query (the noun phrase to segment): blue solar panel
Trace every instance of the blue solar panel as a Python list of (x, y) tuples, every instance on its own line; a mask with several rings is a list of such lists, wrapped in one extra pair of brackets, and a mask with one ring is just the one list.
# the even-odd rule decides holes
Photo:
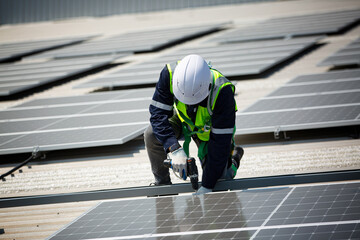
[(124, 239), (236, 239), (357, 239), (360, 235), (360, 182), (354, 183), (341, 183), (265, 189), (253, 189), (241, 191), (223, 192), (209, 194), (201, 196), (194, 196), (190, 195), (114, 201), (101, 203), (79, 218), (50, 237), (51, 240), (64, 239), (72, 240), (79, 239), (94, 239), (101, 238)]

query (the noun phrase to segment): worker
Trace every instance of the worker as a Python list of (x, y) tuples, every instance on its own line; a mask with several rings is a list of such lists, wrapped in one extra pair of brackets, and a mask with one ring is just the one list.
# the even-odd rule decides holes
[[(169, 157), (172, 162), (172, 169), (185, 181), (187, 177), (186, 161), (189, 156), (189, 143), (192, 138), (198, 147), (198, 156), (201, 162), (203, 171), (201, 188), (195, 194), (204, 194), (212, 191), (218, 179), (231, 179), (235, 177), (241, 159), (235, 160), (231, 158), (231, 154), (234, 149), (235, 113), (237, 109), (234, 94), (235, 86), (218, 71), (210, 67), (201, 56), (193, 54), (184, 57), (181, 61), (166, 65), (162, 70), (149, 108), (150, 114), (150, 124), (144, 134), (145, 144), (155, 179), (155, 185), (172, 185), (168, 168), (163, 165), (163, 161)], [(178, 141), (186, 139), (182, 147)], [(240, 159), (243, 153), (242, 148), (236, 148), (240, 150)]]

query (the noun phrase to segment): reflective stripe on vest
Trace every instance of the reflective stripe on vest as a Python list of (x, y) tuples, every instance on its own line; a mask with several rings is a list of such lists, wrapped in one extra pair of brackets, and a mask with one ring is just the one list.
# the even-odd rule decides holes
[(170, 105), (164, 104), (154, 100), (152, 100), (151, 102), (151, 106), (152, 105), (163, 110), (170, 111), (172, 111), (173, 107), (174, 106)]
[[(219, 72), (214, 69), (210, 69), (212, 76), (212, 80), (211, 89), (208, 98), (207, 107), (198, 106), (197, 112), (196, 114), (195, 123), (193, 123), (188, 115), (186, 110), (187, 108), (185, 104), (177, 100), (178, 101), (174, 103), (174, 107), (180, 120), (186, 123), (190, 128), (192, 132), (196, 133), (199, 139), (203, 141), (209, 141), (211, 128), (212, 128), (211, 119), (212, 114), (219, 94), (222, 88), (228, 85), (232, 87), (234, 93), (235, 89), (234, 85)], [(170, 90), (173, 95), (173, 88), (172, 80), (173, 72), (176, 66), (179, 62), (179, 61), (171, 64), (167, 64), (170, 80)], [(213, 133), (218, 134), (233, 134), (235, 131), (235, 125), (234, 128), (228, 129), (212, 129)], [(236, 102), (235, 104), (235, 112), (237, 109)]]

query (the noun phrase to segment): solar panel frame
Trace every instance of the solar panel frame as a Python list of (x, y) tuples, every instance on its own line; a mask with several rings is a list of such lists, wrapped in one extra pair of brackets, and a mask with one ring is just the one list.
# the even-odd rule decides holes
[(132, 125), (125, 125), (121, 124), (105, 126), (101, 126), (81, 127), (74, 129), (61, 130), (36, 132), (24, 135), (23, 134), (7, 136), (0, 136), (2, 143), (0, 147), (0, 155), (27, 153), (31, 153), (37, 148), (42, 152), (60, 150), (83, 148), (117, 145), (123, 144), (143, 134), (143, 133), (149, 124), (144, 122), (145, 123), (136, 123)]
[(279, 64), (289, 59), (314, 46), (322, 37), (312, 37), (293, 40), (271, 41), (246, 44), (235, 44), (212, 46), (208, 46), (193, 48), (180, 49), (153, 59), (126, 67), (120, 69), (107, 75), (94, 79), (76, 86), (74, 88), (98, 87), (113, 88), (111, 87), (131, 86), (147, 84), (155, 84), (158, 80), (160, 73), (165, 64), (177, 61), (189, 54), (200, 54), (207, 61), (211, 61), (211, 65), (216, 69), (218, 69), (227, 77), (231, 77), (247, 75), (254, 75), (262, 73)]
[(360, 65), (360, 38), (358, 38), (336, 52), (323, 60), (319, 63), (316, 65), (321, 66), (328, 66), (341, 67), (351, 65)]
[(252, 26), (228, 30), (209, 40), (211, 41), (215, 41), (223, 44), (228, 43), (269, 39), (273, 39), (290, 38), (303, 36), (327, 34), (333, 34), (338, 33), (355, 23), (360, 19), (360, 9), (354, 10), (331, 12), (320, 14), (314, 14), (295, 16), (270, 19), (256, 24)]
[(52, 235), (47, 239), (86, 239), (103, 238), (128, 239), (209, 239), (227, 239), (233, 237), (237, 239), (279, 239), (293, 237), (297, 239), (304, 239), (307, 235), (328, 238), (331, 237), (346, 237), (346, 239), (354, 239), (360, 235), (360, 214), (358, 200), (360, 182), (339, 182), (330, 184), (311, 184), (303, 186), (292, 186), (279, 188), (253, 189), (237, 191), (212, 193), (200, 196), (193, 196), (189, 195), (138, 199), (121, 200), (102, 202), (90, 209), (78, 218)]
[(360, 70), (346, 70), (333, 72), (307, 75), (298, 76), (280, 88), (276, 89), (266, 96), (236, 115), (236, 134), (240, 135), (266, 133), (274, 133), (275, 138), (281, 132), (337, 127), (360, 125), (360, 100), (359, 96), (360, 88)]
[(264, 133), (274, 133), (290, 131), (305, 130), (336, 127), (354, 126), (360, 124), (360, 105), (356, 105), (352, 106), (340, 106), (317, 108), (311, 108), (295, 110), (286, 110), (267, 112), (258, 112), (246, 114), (247, 113), (240, 113), (236, 115), (236, 135), (240, 135)]
[(86, 59), (60, 60), (48, 61), (44, 63), (34, 63), (25, 62), (13, 64), (0, 65), (0, 96), (5, 97), (37, 87), (82, 73), (98, 67), (104, 66), (125, 55), (119, 55), (121, 56), (116, 56), (94, 57)]
[(40, 52), (67, 46), (69, 45), (76, 44), (83, 42), (95, 37), (93, 34), (89, 36), (84, 36), (64, 38), (54, 39), (50, 39), (34, 41), (7, 43), (0, 44), (0, 62), (6, 62), (15, 60), (19, 58)]
[(96, 103), (100, 103), (112, 101), (129, 101), (134, 99), (151, 98), (155, 90), (154, 88), (142, 88), (140, 89), (121, 91), (97, 92), (84, 95), (72, 96), (61, 97), (45, 98), (35, 99), (15, 106), (7, 110), (12, 110), (16, 111), (20, 109), (27, 109), (40, 108), (54, 106), (63, 106), (76, 105)]
[(154, 89), (141, 89), (101, 93), (94, 93), (86, 95), (53, 98), (37, 99), (0, 112), (0, 137), (1, 141), (0, 146), (0, 155), (24, 153), (30, 152), (38, 146), (41, 151), (47, 151), (122, 144), (141, 135), (149, 124), (150, 115), (148, 109)]
[(218, 23), (214, 24), (198, 25), (150, 30), (125, 33), (93, 40), (76, 46), (66, 48), (47, 52), (30, 58), (53, 58), (57, 59), (62, 58), (81, 57), (95, 55), (126, 53), (149, 52), (156, 51), (164, 47), (183, 41), (217, 31), (223, 27), (224, 23)]
[(256, 105), (251, 106), (242, 112), (248, 112), (267, 111), (287, 109), (300, 109), (308, 107), (314, 107), (314, 103), (316, 103), (316, 106), (331, 106), (358, 103), (360, 102), (360, 89), (349, 92), (334, 92), (318, 94), (317, 93), (304, 95), (284, 97), (269, 97), (259, 100)]

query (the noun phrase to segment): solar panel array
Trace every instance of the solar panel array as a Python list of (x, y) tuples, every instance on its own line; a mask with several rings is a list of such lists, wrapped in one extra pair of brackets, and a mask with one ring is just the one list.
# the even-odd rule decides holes
[(142, 134), (149, 123), (149, 114), (148, 109), (154, 89), (137, 89), (139, 90), (118, 91), (103, 93), (97, 93), (81, 96), (66, 97), (34, 100), (6, 110), (0, 111), (0, 155), (32, 152), (37, 146), (42, 151), (112, 145), (118, 144), (122, 144)]
[(0, 62), (10, 61), (30, 54), (34, 54), (38, 52), (52, 49), (61, 47), (72, 44), (80, 43), (93, 37), (91, 36), (86, 36), (82, 37), (65, 38), (57, 39), (53, 39), (37, 41), (20, 42), (14, 43), (5, 43), (0, 45)]
[(70, 240), (85, 239), (220, 239), (342, 239), (360, 239), (360, 182), (352, 183), (327, 184), (319, 185), (295, 186), (280, 188), (256, 189), (216, 193), (199, 196), (191, 195), (103, 202), (49, 238), (53, 240), (62, 239)]
[(53, 60), (42, 62), (23, 62), (4, 64), (0, 64), (0, 96), (8, 96), (33, 88), (52, 82), (53, 82), (85, 72), (108, 64), (122, 56), (104, 56), (100, 57), (93, 57), (81, 59)]
[(284, 40), (279, 40), (259, 42), (213, 46), (208, 46), (202, 47), (181, 49), (151, 60), (125, 67), (120, 70), (99, 78), (92, 80), (75, 87), (108, 87), (131, 86), (146, 84), (155, 84), (158, 80), (159, 74), (166, 63), (171, 63), (179, 60), (189, 54), (199, 54), (206, 60), (211, 60), (212, 66), (222, 72), (225, 76), (229, 77), (258, 74), (262, 73), (311, 47), (321, 38), (317, 37), (311, 37), (309, 38), (304, 38)]
[(347, 70), (325, 73), (299, 76), (271, 93), (266, 97), (261, 99), (245, 110), (237, 114), (236, 118), (237, 134), (246, 134), (265, 133), (282, 131), (303, 130), (308, 129), (356, 125), (360, 125), (360, 70)]
[(155, 30), (126, 33), (110, 37), (98, 39), (74, 46), (48, 52), (31, 57), (33, 58), (61, 58), (76, 57), (94, 55), (98, 55), (122, 53), (155, 51), (169, 45), (216, 31), (221, 28), (222, 24), (213, 24), (211, 25), (188, 26), (166, 29)]
[(319, 66), (333, 66), (337, 67), (351, 65), (360, 65), (360, 38), (357, 39), (345, 47), (341, 49), (324, 60), (317, 65)]
[(226, 31), (211, 40), (214, 41), (225, 43), (256, 40), (263, 39), (286, 38), (290, 38), (298, 36), (302, 36), (320, 34), (333, 34), (338, 33), (355, 23), (360, 19), (360, 11), (358, 8), (357, 10), (343, 11), (318, 14), (305, 15), (271, 19), (257, 24), (253, 26), (244, 28), (240, 28)]

